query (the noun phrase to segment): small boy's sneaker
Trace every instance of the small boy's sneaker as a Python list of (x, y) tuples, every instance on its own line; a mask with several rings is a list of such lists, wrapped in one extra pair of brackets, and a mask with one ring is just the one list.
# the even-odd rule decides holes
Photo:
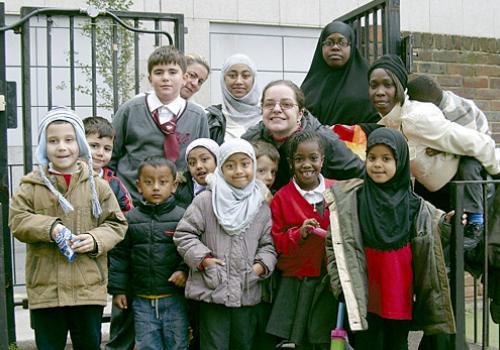
[(276, 345), (276, 349), (295, 349), (296, 347), (296, 345), (294, 343), (287, 340), (284, 340), (280, 342), (280, 343)]
[(469, 223), (465, 225), (464, 232), (464, 250), (467, 251), (473, 250), (479, 243), (482, 240), (484, 228), (484, 224), (470, 223)]

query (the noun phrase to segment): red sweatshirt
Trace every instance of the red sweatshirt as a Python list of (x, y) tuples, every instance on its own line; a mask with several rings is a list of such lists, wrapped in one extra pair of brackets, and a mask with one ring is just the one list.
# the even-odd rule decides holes
[(314, 212), (312, 205), (307, 202), (297, 190), (292, 179), (289, 183), (280, 189), (274, 196), (270, 205), (272, 213), (272, 233), (276, 249), (279, 255), (277, 266), (282, 272), (284, 276), (293, 276), (300, 277), (320, 275), (321, 267), (325, 262), (325, 239), (311, 233), (305, 240), (301, 240), (300, 229), (305, 219), (314, 218), (320, 223), (320, 228), (327, 229), (329, 225), (329, 211), (325, 203), (323, 217), (321, 217), (320, 212)]

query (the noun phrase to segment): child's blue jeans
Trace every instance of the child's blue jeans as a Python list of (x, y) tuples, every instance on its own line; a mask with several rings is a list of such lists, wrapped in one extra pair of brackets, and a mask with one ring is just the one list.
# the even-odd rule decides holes
[(156, 349), (179, 350), (186, 350), (188, 347), (188, 322), (186, 301), (183, 295), (173, 295), (168, 297), (156, 299), (150, 299), (138, 297), (134, 297), (133, 306), (135, 322), (136, 342), (136, 347), (141, 350)]

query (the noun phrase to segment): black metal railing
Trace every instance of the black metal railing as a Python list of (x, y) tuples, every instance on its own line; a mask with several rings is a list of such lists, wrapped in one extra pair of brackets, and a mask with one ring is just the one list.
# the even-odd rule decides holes
[(375, 0), (348, 13), (336, 19), (351, 25), (355, 32), (356, 36), (356, 45), (365, 58), (370, 62), (382, 55), (388, 53), (399, 54), (401, 37), (400, 36), (400, 21), (399, 0)]
[[(0, 249), (0, 349), (7, 349), (9, 341), (8, 327), (7, 308), (7, 299), (5, 294), (6, 292), (6, 285), (5, 274), (2, 272), (5, 270), (4, 263), (4, 253), (3, 249)], [(3, 227), (4, 226), (0, 225), (0, 247), (3, 247), (4, 243), (4, 236)], [(0, 223), (2, 220), (2, 204), (0, 201)]]
[[(166, 38), (168, 44), (173, 44), (183, 51), (184, 46), (184, 16), (179, 14), (116, 11), (102, 10), (91, 7), (84, 9), (68, 9), (21, 7), (21, 18), (13, 24), (0, 28), (2, 32), (12, 31), (21, 35), (20, 41), (21, 53), (21, 83), (23, 134), (23, 160), (25, 174), (32, 170), (32, 133), (33, 107), (43, 107), (48, 110), (53, 106), (55, 89), (54, 76), (56, 69), (59, 73), (64, 70), (69, 72), (67, 79), (69, 85), (63, 89), (67, 92), (67, 101), (57, 103), (67, 105), (73, 109), (83, 106), (77, 102), (77, 78), (75, 74), (76, 69), (84, 67), (89, 70), (90, 80), (87, 90), (91, 97), (90, 107), (93, 115), (98, 115), (98, 107), (104, 107), (115, 112), (119, 105), (119, 87), (122, 82), (118, 82), (118, 52), (120, 45), (118, 40), (117, 27), (121, 27), (128, 31), (133, 32), (133, 47), (130, 60), (133, 67), (133, 89), (135, 94), (140, 93), (141, 69), (140, 55), (141, 49), (140, 34), (150, 34), (154, 36), (154, 46), (160, 45), (162, 37)], [(37, 42), (39, 52), (45, 52), (45, 64), (34, 68), (45, 70), (46, 80), (44, 88), (46, 95), (46, 101), (40, 101), (35, 105), (32, 100), (32, 88), (32, 70), (34, 66), (31, 61), (33, 56), (32, 32), (33, 28), (45, 32), (45, 42)], [(111, 61), (111, 90), (112, 101), (110, 106), (100, 106), (98, 99), (98, 82), (104, 78), (98, 74), (98, 50), (113, 50)], [(113, 25), (109, 26), (109, 33), (112, 37), (111, 47), (97, 47), (97, 27), (100, 21), (111, 21)], [(82, 19), (89, 20), (89, 53), (80, 48), (85, 45), (80, 38), (75, 38), (75, 32), (82, 29), (76, 22)], [(55, 66), (53, 63), (55, 56), (64, 54), (63, 49), (67, 50), (68, 64)], [(53, 36), (56, 31), (66, 30), (67, 34), (64, 40), (60, 35), (58, 41), (54, 43)], [(87, 53), (90, 55), (90, 64), (79, 63), (77, 56), (82, 57)], [(75, 47), (75, 39), (80, 40), (80, 47)], [(56, 26), (56, 19), (65, 23)], [(152, 50), (153, 44), (147, 48), (147, 54)], [(168, 32), (164, 27), (169, 28), (173, 35)]]
[(336, 19), (344, 22), (350, 25), (355, 32), (356, 42), (354, 43), (370, 64), (382, 55), (390, 53), (399, 55), (405, 63), (407, 70), (411, 71), (413, 55), (412, 50), (412, 39), (411, 35), (404, 38), (401, 37), (400, 26), (400, 0), (374, 0)]
[[(490, 348), (490, 309), (489, 285), (491, 281), (488, 275), (493, 267), (490, 263), (490, 237), (500, 235), (499, 226), (494, 225), (500, 218), (500, 186), (500, 180), (486, 180), (484, 181), (453, 181), (453, 193), (452, 206), (456, 213), (453, 224), (453, 234), (450, 243), (450, 263), (451, 267), (450, 280), (451, 293), (455, 316), (457, 331), (453, 338), (454, 349), (463, 349), (466, 342), (471, 342), (478, 345), (483, 349)], [(465, 292), (463, 234), (464, 230), (462, 214), (464, 210), (464, 185), (475, 184), (481, 185), (483, 194), (484, 222), (485, 231), (483, 231), (482, 242), (479, 247), (479, 255), (482, 259), (482, 266), (480, 266), (480, 280), (474, 277), (473, 286), (472, 315), (472, 339), (466, 336), (466, 297)], [(493, 197), (489, 195), (488, 187), (492, 185), (497, 186), (499, 191)], [(498, 338), (500, 340), (500, 329), (497, 324)], [(481, 338), (477, 335), (481, 329)], [(477, 322), (480, 316), (482, 322)], [(500, 281), (492, 281), (499, 284)]]

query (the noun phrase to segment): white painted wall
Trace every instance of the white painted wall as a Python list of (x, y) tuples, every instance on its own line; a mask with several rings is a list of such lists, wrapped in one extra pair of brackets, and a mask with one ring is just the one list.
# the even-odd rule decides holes
[(401, 26), (402, 30), (447, 34), (478, 37), (500, 38), (500, 0), (401, 0)]
[[(141, 11), (183, 13), (190, 27), (203, 26), (202, 21), (225, 21), (241, 23), (254, 23), (276, 25), (310, 26), (317, 27), (322, 26), (335, 18), (369, 2), (365, 0), (135, 0), (132, 10)], [(400, 0), (402, 30), (484, 37), (500, 38), (500, 0)], [(21, 6), (35, 6), (77, 8), (86, 7), (84, 0), (10, 0), (5, 3), (7, 13), (18, 13)]]

